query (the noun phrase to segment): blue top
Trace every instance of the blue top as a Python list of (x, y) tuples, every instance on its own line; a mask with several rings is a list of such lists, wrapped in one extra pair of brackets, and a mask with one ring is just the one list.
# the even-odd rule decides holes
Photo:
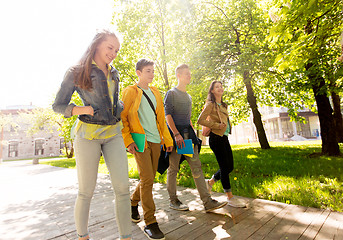
[(224, 135), (229, 136), (227, 135), (231, 134), (231, 127), (229, 119), (228, 120), (227, 127), (225, 132)]

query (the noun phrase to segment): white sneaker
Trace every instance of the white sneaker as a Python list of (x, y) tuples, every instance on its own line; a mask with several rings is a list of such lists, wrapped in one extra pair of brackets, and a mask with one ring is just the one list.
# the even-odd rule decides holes
[(205, 182), (206, 182), (206, 186), (208, 190), (208, 191), (211, 195), (212, 185), (211, 186), (209, 182), (210, 180), (210, 179), (206, 179)]
[(233, 207), (242, 208), (246, 207), (246, 205), (245, 201), (242, 200), (235, 197), (232, 197), (230, 200), (228, 197), (228, 205), (232, 206)]

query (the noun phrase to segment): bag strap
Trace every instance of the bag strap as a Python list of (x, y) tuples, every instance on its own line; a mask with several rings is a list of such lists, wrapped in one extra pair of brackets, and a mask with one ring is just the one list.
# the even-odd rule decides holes
[(143, 89), (142, 90), (143, 94), (146, 98), (155, 115), (155, 116), (157, 120), (157, 115), (153, 104), (151, 100), (147, 94), (145, 93)]

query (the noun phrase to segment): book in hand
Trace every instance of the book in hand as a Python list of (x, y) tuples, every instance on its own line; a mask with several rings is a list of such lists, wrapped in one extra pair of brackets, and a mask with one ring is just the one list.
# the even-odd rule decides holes
[(131, 133), (131, 135), (138, 148), (137, 152), (144, 152), (145, 146), (145, 134), (135, 133)]
[(192, 144), (192, 139), (186, 139), (185, 141), (184, 139), (185, 145), (183, 148), (179, 148), (177, 145), (177, 153), (180, 154), (194, 154), (193, 143)]

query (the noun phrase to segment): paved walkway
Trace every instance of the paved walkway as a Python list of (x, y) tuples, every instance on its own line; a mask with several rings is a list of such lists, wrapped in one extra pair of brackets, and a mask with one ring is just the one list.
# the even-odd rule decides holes
[[(316, 209), (256, 199), (245, 198), (248, 202), (248, 207), (243, 209), (234, 208), (227, 206), (213, 213), (205, 213), (196, 190), (179, 187), (179, 194), (182, 201), (190, 206), (191, 211), (180, 212), (169, 209), (168, 204), (168, 197), (165, 185), (154, 184), (154, 196), (157, 208), (156, 214), (162, 230), (166, 235), (166, 240), (183, 239), (197, 240), (224, 239), (335, 239), (343, 239), (343, 213), (332, 212), (327, 210)], [(0, 240), (18, 240), (25, 239), (45, 240), (50, 239), (59, 240), (76, 239), (73, 216), (73, 210), (77, 189), (76, 170), (60, 168), (40, 164), (35, 166), (28, 161), (0, 163)], [(107, 175), (100, 175), (91, 208), (90, 227), (92, 238), (97, 239), (117, 239), (118, 235), (113, 208), (113, 193)], [(142, 232), (144, 221), (133, 225), (133, 233), (134, 239), (147, 239)], [(219, 193), (213, 193), (214, 197), (222, 201), (226, 198)], [(131, 191), (137, 183), (137, 180), (131, 180)]]

